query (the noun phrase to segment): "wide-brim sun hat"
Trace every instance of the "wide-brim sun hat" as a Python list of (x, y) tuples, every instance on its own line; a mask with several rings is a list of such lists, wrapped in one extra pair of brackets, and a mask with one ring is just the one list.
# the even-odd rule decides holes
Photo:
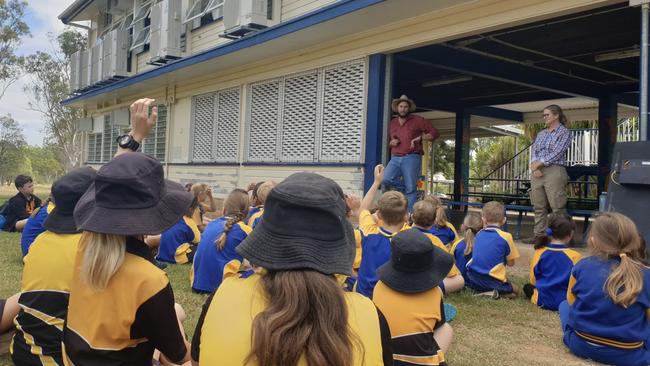
[(330, 179), (314, 173), (302, 172), (289, 176), (271, 190), (266, 200), (262, 220), (251, 233), (235, 250), (254, 265), (273, 271), (310, 269), (326, 274), (338, 274), (351, 275), (355, 251), (354, 231), (345, 214), (346, 208), (343, 191), (337, 183)]
[[(84, 167), (75, 169), (57, 180), (52, 186), (51, 193), (55, 208), (49, 214), (43, 223), (43, 227), (52, 232), (63, 234), (70, 234), (79, 232), (73, 216), (75, 206), (79, 200), (84, 194), (95, 179), (97, 173), (92, 167)], [(45, 206), (40, 209), (47, 209)]]
[(159, 234), (174, 225), (187, 211), (193, 199), (193, 195), (185, 190), (181, 184), (164, 179), (164, 172), (161, 163), (152, 157), (141, 153), (129, 152), (118, 156), (100, 168), (94, 182), (78, 202), (74, 211), (74, 219), (79, 229), (97, 233), (131, 236)]
[(407, 95), (401, 95), (400, 98), (394, 99), (393, 100), (391, 104), (392, 111), (397, 114), (397, 107), (399, 103), (404, 101), (408, 103), (409, 103), (409, 112), (414, 112), (416, 109), (416, 105), (414, 101), (406, 96)]
[(431, 242), (422, 232), (413, 228), (398, 233), (391, 240), (391, 259), (377, 270), (378, 279), (395, 291), (406, 293), (417, 293), (429, 290), (439, 285), (447, 275), (453, 266), (453, 257), (441, 249), (434, 246)]

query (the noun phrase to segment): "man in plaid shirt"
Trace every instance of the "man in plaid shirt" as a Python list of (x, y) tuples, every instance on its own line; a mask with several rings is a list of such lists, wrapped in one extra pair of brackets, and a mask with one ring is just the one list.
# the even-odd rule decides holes
[(547, 128), (538, 133), (532, 148), (532, 154), (530, 167), (532, 172), (530, 198), (535, 210), (535, 217), (534, 232), (535, 236), (543, 236), (547, 225), (548, 206), (554, 212), (565, 211), (567, 199), (566, 188), (569, 178), (565, 167), (567, 150), (571, 141), (571, 133), (565, 126), (567, 120), (560, 107), (556, 105), (550, 105), (544, 109), (543, 115)]

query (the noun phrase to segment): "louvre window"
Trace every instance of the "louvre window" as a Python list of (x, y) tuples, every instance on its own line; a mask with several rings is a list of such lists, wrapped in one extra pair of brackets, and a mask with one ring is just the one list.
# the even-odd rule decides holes
[(89, 133), (88, 136), (88, 149), (87, 162), (92, 163), (96, 163), (101, 162), (102, 140), (102, 133)]
[(195, 28), (198, 26), (203, 25), (201, 22), (201, 18), (208, 16), (211, 16), (212, 21), (222, 17), (223, 13), (223, 4), (224, 0), (195, 0), (190, 6), (187, 11), (184, 19), (183, 24), (188, 24), (186, 23), (192, 22)]
[(318, 69), (305, 73), (257, 83), (250, 85), (247, 107), (247, 153), (246, 160), (250, 162), (296, 162), (307, 163), (330, 162), (361, 162), (362, 155), (361, 150), (363, 133), (365, 77), (365, 65), (362, 59)]
[(132, 36), (130, 50), (131, 51), (142, 48), (150, 42), (150, 20), (151, 8), (154, 3), (154, 0), (136, 0), (134, 13), (132, 21), (128, 27)]
[(167, 123), (167, 107), (164, 105), (157, 105), (158, 113), (158, 117), (153, 129), (143, 141), (141, 148), (141, 151), (156, 158), (161, 161), (165, 161), (166, 149)]
[(193, 97), (193, 107), (192, 118), (193, 122), (192, 139), (192, 151), (191, 156), (193, 162), (237, 162), (239, 157), (240, 103), (240, 88), (235, 88)]

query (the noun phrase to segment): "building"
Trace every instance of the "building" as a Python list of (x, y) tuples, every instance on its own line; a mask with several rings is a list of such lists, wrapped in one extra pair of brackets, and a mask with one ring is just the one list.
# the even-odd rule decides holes
[(181, 182), (207, 182), (219, 196), (263, 178), (279, 180), (296, 171), (311, 170), (333, 178), (347, 191), (360, 193), (372, 180), (372, 166), (387, 159), (385, 130), (390, 116), (390, 99), (405, 93), (414, 99), (423, 112), (457, 141), (456, 194), (467, 190), (470, 127), (491, 125), (498, 121), (525, 122), (531, 111), (516, 107), (522, 103), (560, 100), (601, 122), (600, 173), (607, 169), (618, 115), (638, 114), (640, 10), (623, 1), (587, 0), (118, 0), (75, 0), (59, 17), (66, 25), (90, 20), (89, 47), (73, 56), (72, 86), (76, 93), (63, 103), (84, 109), (86, 118), (79, 122), (84, 132), (84, 162), (95, 165), (108, 161), (116, 148), (115, 137), (128, 127), (128, 105), (139, 97), (154, 97), (159, 105), (159, 120), (155, 130), (144, 142), (143, 150), (163, 161), (169, 178)]

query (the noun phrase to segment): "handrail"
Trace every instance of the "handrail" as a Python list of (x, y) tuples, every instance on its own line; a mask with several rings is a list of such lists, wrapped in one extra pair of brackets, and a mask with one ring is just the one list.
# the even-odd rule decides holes
[(521, 150), (511, 158), (504, 162), (499, 166), (489, 173), (483, 178), (480, 179), (488, 179), (488, 177), (497, 171), (501, 169), (503, 166), (512, 161), (521, 154), (529, 149), (533, 144), (531, 143)]

